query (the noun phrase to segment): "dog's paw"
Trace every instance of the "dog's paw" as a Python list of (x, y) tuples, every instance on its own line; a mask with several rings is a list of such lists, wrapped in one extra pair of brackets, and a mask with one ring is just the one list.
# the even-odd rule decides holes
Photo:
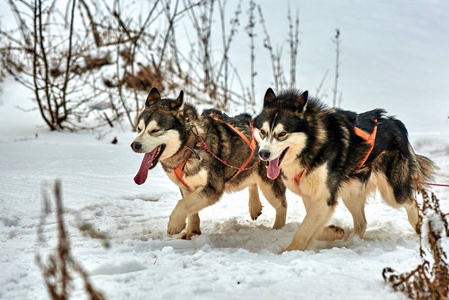
[(342, 228), (338, 226), (333, 225), (329, 225), (327, 228), (329, 229), (333, 236), (331, 239), (332, 240), (334, 240), (343, 239), (345, 235), (345, 230)]
[(184, 220), (179, 218), (174, 218), (171, 216), (168, 224), (167, 233), (170, 235), (178, 234), (185, 228), (186, 224), (185, 219)]
[(192, 237), (196, 235), (201, 235), (201, 231), (194, 231), (192, 232), (183, 232), (177, 237), (178, 239), (191, 240)]
[(323, 229), (318, 235), (315, 239), (322, 241), (333, 241), (344, 238), (345, 232), (343, 228), (334, 225), (330, 225), (328, 226), (323, 228)]
[(261, 201), (250, 201), (249, 204), (249, 208), (250, 216), (252, 220), (256, 220), (262, 213), (262, 206), (260, 202)]

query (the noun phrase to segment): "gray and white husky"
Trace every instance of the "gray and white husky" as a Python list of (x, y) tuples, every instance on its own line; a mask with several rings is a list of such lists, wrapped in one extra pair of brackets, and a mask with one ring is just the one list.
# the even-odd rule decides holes
[(251, 117), (247, 114), (231, 117), (217, 110), (206, 110), (200, 117), (193, 106), (184, 102), (182, 90), (176, 99), (162, 99), (158, 90), (153, 87), (146, 101), (144, 110), (138, 118), (138, 134), (131, 146), (136, 153), (145, 153), (139, 172), (134, 179), (137, 184), (143, 184), (147, 178), (148, 172), (160, 162), (167, 176), (180, 188), (183, 199), (178, 202), (170, 217), (167, 234), (177, 234), (182, 232), (186, 225), (186, 217), (188, 221), (186, 230), (178, 237), (188, 239), (201, 232), (198, 212), (204, 208), (217, 202), (225, 192), (233, 192), (249, 187), (249, 207), (251, 218), (256, 219), (260, 214), (262, 209), (258, 193), (258, 187), (269, 202), (276, 210), (276, 217), (273, 228), (278, 229), (285, 225), (286, 209), (285, 187), (281, 180), (271, 180), (267, 178), (265, 161), (258, 164), (258, 150), (253, 134)]

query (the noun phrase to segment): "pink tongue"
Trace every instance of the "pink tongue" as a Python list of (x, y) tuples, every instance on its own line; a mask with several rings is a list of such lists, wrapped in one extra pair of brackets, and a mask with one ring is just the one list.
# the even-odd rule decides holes
[(139, 170), (137, 174), (134, 178), (135, 183), (139, 185), (143, 184), (146, 180), (148, 175), (148, 172), (154, 157), (157, 150), (157, 148), (151, 152), (145, 154), (143, 159)]
[(280, 158), (279, 157), (269, 162), (268, 168), (267, 171), (267, 177), (274, 180), (275, 179), (279, 176), (280, 172), (279, 162)]

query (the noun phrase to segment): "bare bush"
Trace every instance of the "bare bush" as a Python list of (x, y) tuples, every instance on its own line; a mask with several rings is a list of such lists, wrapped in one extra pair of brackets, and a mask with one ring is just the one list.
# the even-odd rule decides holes
[(413, 270), (407, 273), (399, 274), (391, 268), (385, 268), (382, 275), (385, 281), (391, 285), (395, 290), (403, 292), (411, 299), (448, 299), (449, 295), (449, 267), (447, 255), (444, 251), (441, 244), (442, 240), (449, 236), (449, 230), (448, 223), (440, 209), (437, 197), (432, 193), (430, 197), (426, 191), (422, 190), (423, 200), (423, 208), (424, 220), (421, 228), (420, 245), (420, 253), (422, 264), (418, 266)]
[(288, 85), (282, 62), (283, 45), (279, 46), (275, 51), (271, 42), (270, 34), (269, 34), (260, 4), (258, 7), (259, 16), (264, 35), (263, 46), (268, 50), (270, 57), (275, 90), (283, 90), (288, 88), (295, 89), (296, 81), (296, 60), (298, 52), (298, 47), (300, 43), (299, 38), (299, 12), (296, 13), (295, 21), (293, 21), (290, 5), (288, 8), (287, 17), (289, 24), (288, 39), (287, 39), (290, 49), (290, 83)]
[[(237, 5), (231, 17), (226, 17), (227, 0), (154, 0), (150, 2), (122, 5), (120, 1), (71, 0), (66, 2), (55, 0), (7, 0), (18, 26), (10, 30), (0, 29), (0, 45), (1, 64), (16, 80), (34, 92), (37, 106), (44, 121), (52, 130), (63, 129), (75, 130), (111, 126), (126, 119), (135, 130), (137, 116), (142, 108), (142, 100), (153, 86), (168, 93), (182, 88), (196, 104), (205, 104), (227, 111), (232, 106), (254, 111), (255, 99), (255, 77), (257, 73), (255, 64), (256, 34), (255, 1), (250, 3), (247, 31), (251, 44), (248, 49), (251, 72), (251, 87), (245, 86), (230, 55), (231, 46), (240, 26), (241, 2)], [(273, 73), (277, 90), (287, 86), (281, 63), (282, 46), (276, 55), (272, 54)], [(297, 16), (295, 32), (289, 8), (290, 31), (289, 39), (292, 63), (296, 64), (299, 20)], [(265, 39), (264, 45), (271, 51), (268, 33), (264, 27)], [(216, 25), (221, 29), (214, 31), (221, 34), (221, 39), (211, 39)], [(291, 85), (294, 85), (296, 67), (292, 66)], [(180, 45), (178, 38), (181, 34), (184, 39)], [(142, 13), (136, 15), (136, 11), (146, 11)], [(138, 6), (147, 5), (145, 10)], [(190, 41), (186, 46), (185, 37)], [(263, 11), (258, 7), (261, 17)]]

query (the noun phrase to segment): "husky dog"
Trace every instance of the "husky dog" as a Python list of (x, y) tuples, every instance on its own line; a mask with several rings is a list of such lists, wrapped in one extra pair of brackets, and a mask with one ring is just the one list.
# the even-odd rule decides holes
[(288, 91), (276, 96), (272, 89), (268, 89), (264, 98), (263, 111), (254, 119), (255, 137), (259, 144), (259, 155), (262, 160), (269, 162), (266, 176), (275, 180), (280, 174), (287, 188), (302, 197), (307, 213), (287, 250), (305, 250), (313, 239), (320, 236), (324, 239), (332, 240), (343, 238), (345, 232), (333, 226), (323, 228), (330, 218), (337, 203), (337, 198), (341, 198), (353, 217), (354, 227), (353, 233), (363, 237), (366, 227), (364, 208), (365, 201), (368, 195), (378, 189), (383, 199), (394, 208), (405, 207), (409, 221), (417, 233), (420, 229), (421, 217), (413, 193), (432, 177), (436, 167), (432, 161), (425, 157), (415, 154), (408, 140), (407, 131), (403, 123), (393, 117), (387, 117), (384, 110), (378, 109), (359, 114), (349, 111), (334, 109), (328, 109), (316, 99), (308, 97), (308, 92)]
[(250, 216), (254, 220), (260, 215), (262, 207), (258, 196), (258, 187), (272, 206), (276, 209), (276, 217), (273, 228), (280, 229), (285, 225), (286, 209), (285, 187), (281, 180), (269, 180), (266, 174), (266, 162), (259, 162), (257, 146), (252, 128), (251, 117), (245, 114), (231, 118), (217, 110), (206, 110), (200, 117), (192, 105), (184, 103), (182, 90), (176, 99), (162, 99), (158, 90), (154, 87), (147, 98), (144, 110), (138, 118), (138, 134), (131, 146), (136, 153), (145, 153), (140, 169), (134, 180), (139, 185), (144, 183), (150, 170), (160, 162), (166, 174), (180, 189), (183, 199), (178, 202), (170, 217), (167, 234), (178, 234), (184, 229), (188, 220), (186, 231), (181, 234), (179, 238), (189, 239), (194, 235), (201, 233), (198, 211), (217, 202), (224, 192), (232, 192), (241, 190), (245, 187), (249, 187), (249, 204)]

